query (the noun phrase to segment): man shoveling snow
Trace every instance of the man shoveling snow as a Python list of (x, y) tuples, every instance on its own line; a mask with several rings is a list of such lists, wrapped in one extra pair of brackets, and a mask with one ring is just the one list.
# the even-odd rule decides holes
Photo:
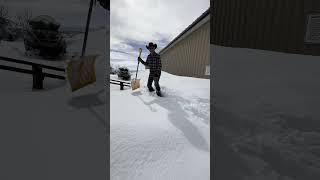
[(150, 71), (148, 79), (147, 86), (150, 92), (154, 92), (154, 88), (152, 86), (153, 81), (156, 88), (156, 93), (158, 96), (162, 96), (161, 91), (160, 84), (159, 86), (159, 81), (161, 74), (161, 67), (162, 69), (161, 59), (159, 54), (155, 52), (156, 47), (157, 49), (157, 44), (150, 42), (148, 46), (147, 44), (146, 47), (150, 52), (145, 62), (140, 58), (142, 57), (138, 57), (138, 61), (142, 63), (144, 65), (150, 68)]

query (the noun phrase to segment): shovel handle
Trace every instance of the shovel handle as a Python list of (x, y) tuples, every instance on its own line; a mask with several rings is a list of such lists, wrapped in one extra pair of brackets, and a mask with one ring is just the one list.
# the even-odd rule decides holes
[(142, 50), (143, 49), (139, 48), (139, 56), (137, 57), (141, 57)]
[[(140, 61), (138, 61), (138, 63), (136, 73), (135, 79), (137, 79), (137, 75)], [(137, 57), (141, 57), (141, 54), (142, 50), (143, 49), (139, 48), (139, 56)]]

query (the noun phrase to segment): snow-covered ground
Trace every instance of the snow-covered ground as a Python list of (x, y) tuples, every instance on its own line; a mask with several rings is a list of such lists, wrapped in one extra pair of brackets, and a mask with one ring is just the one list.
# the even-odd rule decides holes
[[(138, 78), (141, 79), (141, 88), (137, 90), (133, 91), (128, 87), (124, 90), (120, 91), (118, 85), (110, 85), (110, 102), (111, 106), (110, 133), (110, 152), (111, 180), (160, 180), (167, 179), (178, 180), (182, 179), (187, 180), (209, 180), (210, 176), (210, 132), (210, 105), (210, 80), (176, 76), (163, 72), (160, 81), (160, 85), (165, 96), (160, 98), (153, 93), (148, 92), (146, 85), (147, 77), (149, 72), (147, 71), (139, 71)], [(112, 80), (118, 77), (111, 74)]]
[[(280, 179), (293, 180), (300, 180), (305, 179), (312, 180), (320, 179), (320, 115), (319, 111), (320, 103), (320, 57), (290, 54), (258, 50), (224, 47), (211, 45), (212, 59), (214, 63), (213, 98), (215, 105), (212, 115), (214, 119), (213, 130), (213, 153), (215, 160), (213, 164), (215, 179), (238, 179), (247, 177), (243, 179), (276, 180)], [(231, 174), (227, 172), (235, 172)]]
[[(106, 179), (106, 161), (108, 145), (106, 143), (106, 125), (108, 116), (107, 111), (109, 101), (106, 93), (109, 89), (106, 85), (106, 65), (109, 58), (109, 47), (107, 31), (105, 29), (89, 33), (87, 48), (87, 54), (99, 54), (96, 64), (97, 76), (97, 82), (73, 93), (70, 90), (66, 82), (60, 80), (45, 78), (44, 83), (44, 90), (36, 91), (32, 90), (32, 79), (31, 75), (2, 70), (0, 70), (0, 80), (1, 84), (0, 89), (0, 107), (1, 111), (0, 122), (0, 179), (12, 180), (17, 179), (54, 180), (58, 179), (65, 180), (75, 179), (79, 180), (98, 179), (102, 180)], [(2, 41), (0, 44), (0, 56), (12, 57), (45, 64), (64, 67), (65, 61), (56, 62), (31, 58), (24, 55), (24, 51), (23, 42), (8, 42)], [(72, 53), (81, 51), (83, 36), (81, 35), (74, 36), (72, 40), (68, 40), (68, 51)], [(31, 68), (28, 66), (23, 66), (11, 63), (0, 61), (0, 64), (8, 64), (20, 67)]]

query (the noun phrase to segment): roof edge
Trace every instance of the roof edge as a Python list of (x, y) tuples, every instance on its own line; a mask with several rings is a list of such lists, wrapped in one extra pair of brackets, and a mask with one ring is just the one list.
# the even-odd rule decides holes
[(190, 25), (177, 36), (166, 46), (160, 50), (159, 54), (166, 50), (167, 49), (175, 42), (190, 30), (206, 17), (209, 15), (210, 15), (210, 9), (212, 8), (208, 8), (204, 13), (201, 14), (203, 15), (201, 15)]

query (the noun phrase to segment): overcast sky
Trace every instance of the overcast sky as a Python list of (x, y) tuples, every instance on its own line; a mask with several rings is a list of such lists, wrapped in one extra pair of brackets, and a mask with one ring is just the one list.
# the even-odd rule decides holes
[[(9, 8), (9, 12), (11, 16), (15, 16), (16, 13), (20, 11), (20, 12), (26, 8), (28, 8), (32, 10), (34, 16), (45, 14), (43, 15), (49, 15), (53, 17), (64, 26), (68, 26), (77, 27), (81, 26), (85, 27), (85, 26), (90, 0), (0, 0), (1, 4), (5, 4)], [(91, 25), (92, 27), (96, 27), (109, 25), (108, 16), (106, 16), (107, 12), (97, 3), (93, 10)]]
[(146, 43), (152, 41), (158, 44), (158, 47), (156, 51), (159, 51), (179, 34), (197, 18), (210, 7), (210, 0), (128, 0), (111, 0), (110, 5), (110, 32), (111, 64), (117, 64), (124, 63), (130, 66), (136, 66), (136, 61), (138, 54), (138, 49), (139, 47), (143, 48), (143, 59), (145, 60), (148, 51), (145, 47)]

